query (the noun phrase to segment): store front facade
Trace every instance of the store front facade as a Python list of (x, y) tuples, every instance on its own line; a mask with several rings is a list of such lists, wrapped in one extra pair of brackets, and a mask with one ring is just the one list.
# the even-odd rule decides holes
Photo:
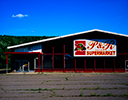
[(21, 71), (25, 71), (46, 72), (58, 71), (65, 72), (127, 72), (128, 70), (128, 55), (127, 42), (128, 36), (116, 33), (109, 32), (98, 30), (92, 30), (90, 31), (82, 32), (54, 38), (37, 41), (32, 42), (13, 46), (7, 47), (13, 51), (11, 52), (5, 52), (6, 56), (6, 65), (8, 65), (8, 55), (11, 54), (12, 68), (12, 70)]

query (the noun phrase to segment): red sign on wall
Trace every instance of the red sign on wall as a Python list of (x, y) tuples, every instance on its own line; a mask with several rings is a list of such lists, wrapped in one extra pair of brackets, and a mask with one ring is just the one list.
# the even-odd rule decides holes
[(90, 40), (82, 39), (84, 40), (74, 40), (74, 56), (116, 56), (116, 51), (117, 53), (116, 48), (116, 40), (114, 39), (104, 39)]

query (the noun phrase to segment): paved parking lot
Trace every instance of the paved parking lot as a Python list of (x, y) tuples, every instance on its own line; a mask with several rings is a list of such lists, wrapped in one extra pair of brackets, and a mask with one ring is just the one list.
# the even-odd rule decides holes
[(0, 74), (0, 99), (3, 100), (36, 100), (34, 99), (43, 100), (90, 100), (127, 100), (128, 98), (128, 73), (57, 73), (53, 72), (55, 73), (29, 73), (9, 74)]

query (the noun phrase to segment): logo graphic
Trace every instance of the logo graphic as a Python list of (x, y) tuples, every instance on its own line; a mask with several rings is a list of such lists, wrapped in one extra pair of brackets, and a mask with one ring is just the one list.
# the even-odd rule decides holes
[(86, 46), (85, 48), (86, 44), (86, 41), (79, 40), (77, 41), (76, 39), (75, 43), (75, 47), (74, 50), (75, 48), (74, 52), (75, 50), (75, 55), (85, 55), (86, 53)]

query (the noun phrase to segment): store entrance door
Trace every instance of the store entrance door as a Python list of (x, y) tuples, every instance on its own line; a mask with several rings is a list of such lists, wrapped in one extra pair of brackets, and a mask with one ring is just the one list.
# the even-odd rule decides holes
[(15, 68), (16, 72), (29, 72), (29, 61), (27, 60), (15, 60)]

